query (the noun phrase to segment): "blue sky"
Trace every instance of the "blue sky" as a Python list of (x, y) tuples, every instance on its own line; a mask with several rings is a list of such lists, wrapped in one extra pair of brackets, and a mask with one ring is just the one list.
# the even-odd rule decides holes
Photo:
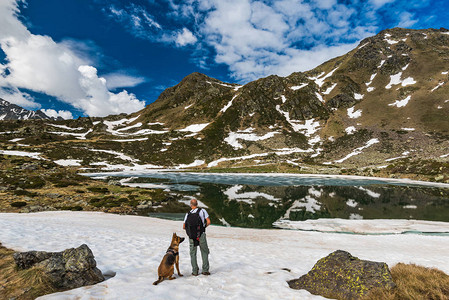
[(387, 28), (402, 27), (415, 29), (449, 27), (449, 4), (444, 0), (429, 1), (401, 0), (321, 0), (317, 1), (279, 0), (183, 0), (172, 0), (0, 0), (0, 97), (29, 109), (43, 109), (49, 114), (66, 117), (93, 116), (134, 112), (154, 101), (165, 88), (175, 85), (187, 75), (196, 71), (224, 81), (242, 83), (273, 74), (284, 76), (296, 71), (306, 71), (333, 57), (344, 54), (356, 46), (360, 40)]

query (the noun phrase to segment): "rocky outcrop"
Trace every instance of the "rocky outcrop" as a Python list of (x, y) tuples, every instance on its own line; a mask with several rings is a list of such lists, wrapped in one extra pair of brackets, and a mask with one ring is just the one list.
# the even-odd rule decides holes
[(395, 286), (388, 267), (386, 263), (361, 260), (345, 251), (338, 250), (319, 260), (309, 272), (298, 279), (288, 281), (289, 286), (294, 289), (307, 289), (311, 294), (319, 295), (330, 298), (343, 299), (360, 299), (368, 293), (372, 288), (384, 288), (389, 289)]
[(53, 285), (60, 289), (71, 289), (94, 284), (105, 280), (104, 276), (96, 266), (96, 262), (93, 253), (87, 245), (84, 244), (79, 247), (67, 249), (61, 252), (49, 252), (39, 251), (19, 252), (14, 254), (14, 260), (19, 269), (38, 268), (42, 269), (45, 275), (47, 275)]

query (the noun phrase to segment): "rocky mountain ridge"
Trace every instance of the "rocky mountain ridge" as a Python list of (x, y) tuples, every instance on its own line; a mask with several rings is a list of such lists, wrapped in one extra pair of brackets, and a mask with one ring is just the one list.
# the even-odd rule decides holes
[(51, 117), (50, 117), (43, 112), (39, 110), (35, 111), (27, 110), (17, 105), (10, 103), (7, 101), (0, 98), (0, 120), (27, 120), (31, 119), (56, 120), (64, 120), (60, 117), (56, 119)]
[(137, 169), (157, 167), (234, 168), (271, 168), (279, 171), (362, 174), (371, 175), (383, 174), (387, 170), (402, 174), (426, 174), (436, 181), (448, 181), (449, 117), (448, 111), (449, 99), (449, 31), (445, 29), (414, 30), (394, 28), (363, 40), (355, 49), (344, 55), (333, 59), (310, 71), (294, 73), (286, 77), (273, 75), (249, 83), (244, 86), (222, 82), (199, 73), (194, 73), (186, 77), (176, 86), (166, 89), (155, 102), (138, 112), (128, 115), (40, 123), (35, 126), (32, 120), (25, 123), (3, 122), (4, 134), (0, 136), (11, 150), (22, 148), (11, 141), (18, 138), (46, 157), (64, 164), (106, 169)]

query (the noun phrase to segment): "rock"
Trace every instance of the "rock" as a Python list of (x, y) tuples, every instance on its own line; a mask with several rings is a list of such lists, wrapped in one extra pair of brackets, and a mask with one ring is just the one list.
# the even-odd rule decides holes
[(49, 258), (50, 258), (51, 254), (52, 253), (41, 251), (30, 251), (28, 252), (20, 252), (14, 253), (14, 259), (16, 264), (19, 269), (27, 269), (40, 262)]
[(49, 193), (47, 194), (46, 195), (46, 196), (52, 199), (59, 198), (61, 195), (58, 193)]
[(120, 181), (121, 180), (109, 180), (108, 183), (108, 185), (120, 186), (122, 185)]
[(71, 289), (94, 284), (105, 280), (103, 275), (100, 270), (96, 267), (96, 262), (92, 252), (88, 246), (84, 244), (77, 248), (67, 249), (61, 252), (48, 252), (40, 251), (18, 252), (13, 255), (15, 262), (19, 269), (26, 269), (34, 267), (42, 269), (44, 274), (48, 276), (51, 282), (55, 287), (65, 289)]
[(338, 108), (342, 107), (344, 108), (348, 108), (354, 105), (354, 104), (358, 102), (352, 97), (347, 94), (338, 94), (338, 95), (334, 97), (328, 101), (327, 105), (332, 108)]
[(434, 179), (436, 181), (442, 181), (444, 179), (444, 175), (440, 174), (441, 175), (437, 175)]
[(37, 170), (38, 168), (39, 167), (35, 164), (25, 164), (20, 167), (20, 168), (24, 170)]
[(344, 299), (360, 299), (366, 295), (369, 290), (379, 287), (389, 289), (395, 287), (391, 274), (386, 263), (361, 260), (342, 250), (338, 250), (319, 260), (309, 272), (298, 279), (288, 281), (290, 288), (297, 289), (305, 289), (311, 293), (329, 298)]
[(26, 212), (38, 212), (46, 210), (44, 209), (45, 208), (39, 205), (33, 205), (28, 207), (28, 211)]

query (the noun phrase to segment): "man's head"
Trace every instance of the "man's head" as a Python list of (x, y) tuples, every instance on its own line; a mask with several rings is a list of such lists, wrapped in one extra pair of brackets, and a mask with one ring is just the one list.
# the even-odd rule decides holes
[(196, 199), (192, 199), (190, 202), (190, 205), (192, 209), (197, 207), (198, 205), (198, 203)]

